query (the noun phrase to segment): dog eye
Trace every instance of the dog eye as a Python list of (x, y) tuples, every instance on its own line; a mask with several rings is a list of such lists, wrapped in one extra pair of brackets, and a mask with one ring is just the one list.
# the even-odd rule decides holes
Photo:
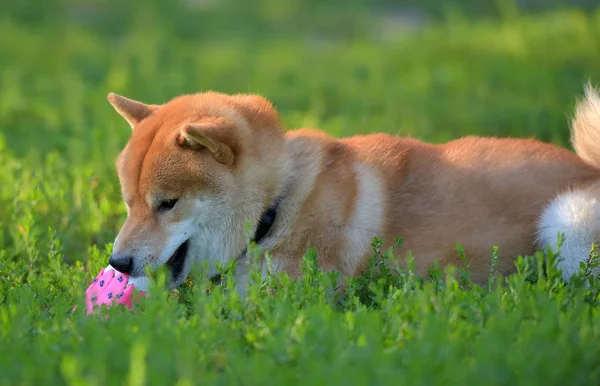
[(165, 212), (171, 210), (176, 204), (178, 200), (179, 199), (171, 199), (169, 200), (165, 200), (161, 202), (158, 208), (158, 211), (161, 212)]

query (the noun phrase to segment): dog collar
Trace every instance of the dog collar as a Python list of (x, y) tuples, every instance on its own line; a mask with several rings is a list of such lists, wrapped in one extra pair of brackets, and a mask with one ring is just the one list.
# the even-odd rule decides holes
[[(275, 220), (278, 208), (281, 198), (277, 197), (273, 202), (266, 211), (262, 214), (260, 219), (254, 236), (252, 240), (257, 244), (261, 241), (271, 228)], [(218, 274), (209, 279), (215, 284), (220, 284), (222, 281), (222, 276)], [(247, 248), (239, 255), (238, 259), (243, 256), (247, 253)]]
[(254, 236), (252, 240), (257, 244), (261, 241), (271, 228), (275, 220), (278, 208), (280, 202), (280, 198), (276, 198), (270, 206), (262, 215), (260, 219)]

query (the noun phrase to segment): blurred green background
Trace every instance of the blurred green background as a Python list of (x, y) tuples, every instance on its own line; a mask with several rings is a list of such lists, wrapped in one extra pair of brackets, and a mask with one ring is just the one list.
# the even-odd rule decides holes
[(90, 245), (102, 248), (111, 243), (125, 215), (113, 162), (130, 134), (129, 126), (114, 112), (105, 97), (111, 91), (150, 103), (161, 103), (179, 94), (208, 90), (259, 93), (274, 101), (287, 127), (314, 126), (339, 136), (378, 131), (416, 136), (437, 143), (468, 134), (533, 136), (568, 147), (568, 119), (585, 82), (600, 83), (600, 11), (596, 1), (521, 0), (517, 1), (268, 0), (258, 1), (211, 0), (146, 1), (66, 0), (32, 0), (3, 2), (0, 17), (0, 157), (3, 167), (0, 177), (0, 246), (8, 261), (24, 261), (30, 268), (42, 265), (50, 249), (50, 233), (60, 240), (66, 262), (88, 258)]
[[(162, 103), (179, 94), (208, 90), (261, 93), (276, 105), (287, 128), (314, 126), (337, 136), (382, 131), (442, 142), (467, 134), (527, 137), (533, 136), (569, 148), (569, 118), (587, 80), (600, 86), (600, 8), (596, 1), (516, 0), (507, 1), (463, 0), (263, 0), (124, 0), (0, 0), (0, 371), (0, 385), (209, 384), (302, 384), (521, 385), (599, 385), (600, 298), (597, 283), (585, 294), (575, 285), (559, 286), (556, 272), (545, 281), (541, 259), (531, 265), (518, 258), (519, 274), (481, 288), (465, 289), (455, 281), (435, 280), (419, 287), (415, 278), (406, 281), (361, 279), (358, 286), (371, 296), (373, 307), (364, 307), (354, 300), (344, 303), (339, 313), (323, 287), (310, 277), (270, 296), (254, 293), (246, 303), (219, 286), (207, 297), (199, 280), (170, 293), (178, 302), (157, 295), (133, 315), (116, 309), (107, 320), (69, 313), (75, 303), (83, 307), (83, 291), (108, 260), (112, 243), (126, 215), (114, 163), (132, 131), (105, 99), (110, 91), (150, 103)], [(529, 283), (532, 271), (539, 280)]]

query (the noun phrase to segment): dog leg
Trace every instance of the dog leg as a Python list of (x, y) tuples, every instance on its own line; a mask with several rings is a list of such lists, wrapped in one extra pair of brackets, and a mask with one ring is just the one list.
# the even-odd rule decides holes
[(557, 265), (562, 270), (563, 280), (568, 281), (578, 272), (579, 264), (587, 259), (593, 243), (598, 243), (600, 228), (600, 188), (591, 190), (574, 190), (561, 194), (551, 201), (542, 214), (538, 223), (538, 242), (542, 248), (548, 246), (555, 250), (557, 246), (559, 233), (563, 234), (563, 242), (559, 252)]

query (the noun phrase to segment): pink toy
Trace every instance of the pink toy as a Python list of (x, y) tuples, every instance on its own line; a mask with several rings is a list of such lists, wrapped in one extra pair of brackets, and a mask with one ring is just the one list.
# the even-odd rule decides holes
[[(86, 299), (87, 316), (94, 312), (94, 307), (103, 304), (110, 306), (114, 303), (125, 305), (127, 308), (132, 309), (132, 296), (135, 285), (130, 281), (128, 275), (116, 271), (110, 267), (102, 269), (87, 289), (85, 293)], [(146, 292), (142, 291), (140, 293), (141, 296), (146, 295)]]

